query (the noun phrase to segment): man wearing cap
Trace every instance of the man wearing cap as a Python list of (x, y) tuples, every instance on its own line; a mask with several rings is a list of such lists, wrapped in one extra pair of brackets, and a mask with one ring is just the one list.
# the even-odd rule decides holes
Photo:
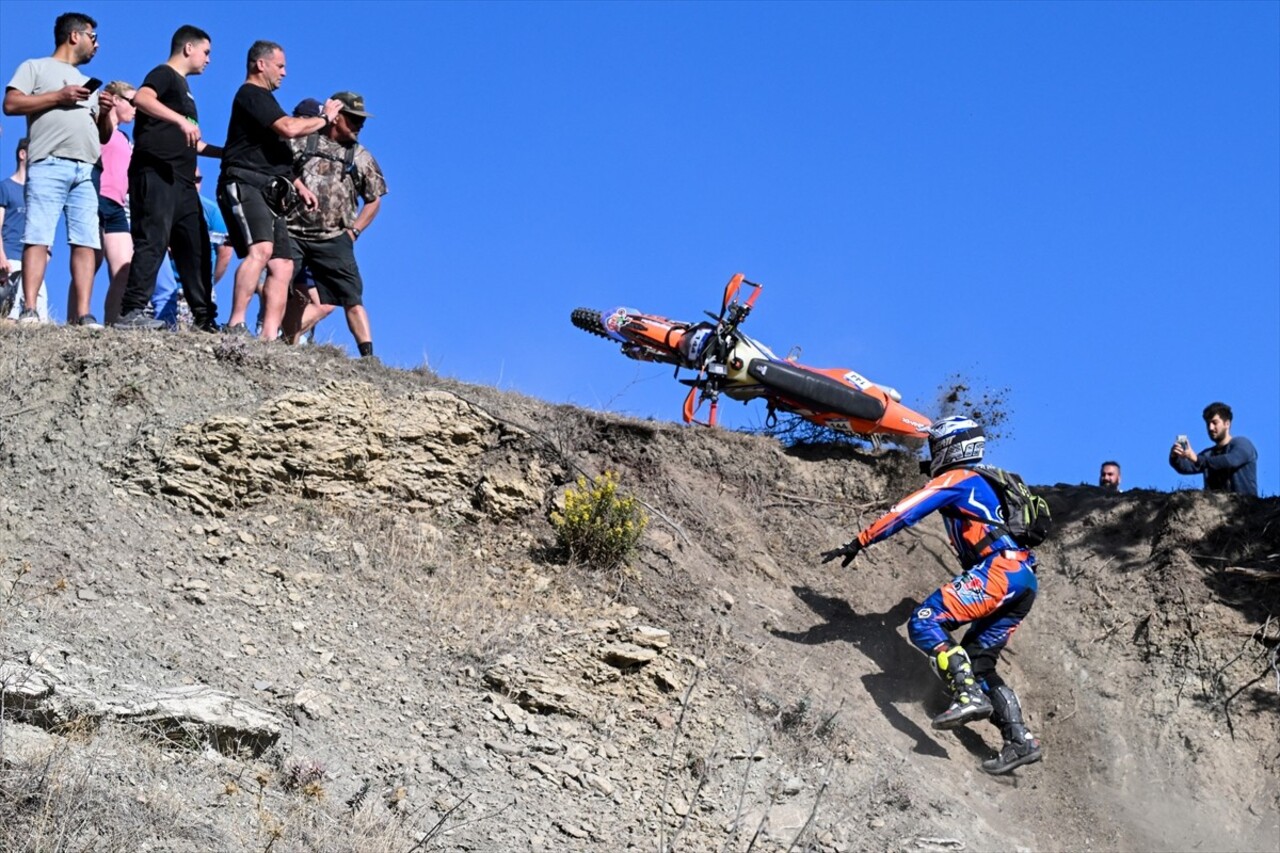
[(293, 247), (293, 260), (296, 267), (307, 266), (313, 278), (319, 305), (300, 293), (291, 301), (285, 319), (285, 338), (292, 343), (340, 304), (345, 310), (348, 325), (362, 358), (374, 355), (369, 319), (363, 304), (363, 284), (354, 255), (354, 244), (375, 218), (387, 189), (383, 174), (375, 158), (357, 140), (366, 119), (370, 117), (361, 94), (343, 90), (331, 98), (342, 105), (336, 120), (322, 132), (289, 141), (294, 154), (294, 168), (302, 183), (317, 197), (316, 206), (296, 209), (288, 216), (288, 228)]
[(315, 207), (316, 197), (293, 177), (293, 157), (288, 141), (332, 127), (342, 103), (334, 100), (327, 101), (319, 117), (297, 117), (286, 115), (273, 94), (286, 76), (284, 49), (277, 43), (259, 40), (252, 45), (247, 55), (247, 78), (233, 99), (217, 193), (217, 201), (226, 221), (231, 242), (241, 260), (235, 276), (232, 310), (226, 329), (232, 333), (249, 334), (245, 321), (248, 305), (256, 291), (262, 271), (267, 270), (262, 338), (275, 340), (283, 314), (293, 267), (289, 254), (289, 236), (282, 211), (268, 204), (268, 193), (292, 180), (305, 207)]

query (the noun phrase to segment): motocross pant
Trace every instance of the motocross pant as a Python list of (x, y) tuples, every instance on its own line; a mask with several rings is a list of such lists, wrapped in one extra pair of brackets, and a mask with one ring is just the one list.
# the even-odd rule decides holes
[(930, 657), (939, 645), (952, 646), (951, 632), (965, 624), (969, 627), (961, 643), (972, 662), (973, 672), (985, 693), (1004, 683), (994, 672), (999, 654), (1032, 608), (1038, 589), (1033, 560), (1026, 552), (996, 552), (933, 592), (914, 612), (908, 623), (908, 634), (912, 643)]

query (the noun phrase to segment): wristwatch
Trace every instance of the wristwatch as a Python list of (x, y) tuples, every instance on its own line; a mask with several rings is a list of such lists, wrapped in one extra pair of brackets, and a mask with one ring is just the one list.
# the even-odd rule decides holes
[(353, 237), (352, 236), (353, 242), (358, 239), (362, 232), (358, 227), (353, 226), (349, 229), (352, 233)]

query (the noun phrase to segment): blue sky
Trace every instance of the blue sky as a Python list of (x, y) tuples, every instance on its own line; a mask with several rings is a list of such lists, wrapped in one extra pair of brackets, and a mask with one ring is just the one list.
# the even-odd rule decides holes
[[(263, 37), (285, 45), (289, 74), (277, 96), (285, 107), (344, 88), (361, 91), (374, 115), (362, 137), (386, 172), (391, 194), (358, 248), (377, 349), (383, 360), (562, 402), (663, 419), (677, 419), (683, 393), (666, 368), (632, 362), (568, 324), (572, 308), (626, 305), (690, 321), (717, 304), (722, 284), (736, 271), (766, 285), (746, 330), (781, 352), (800, 344), (806, 364), (849, 367), (901, 390), (915, 409), (935, 415), (938, 388), (957, 373), (979, 388), (1009, 388), (1010, 432), (988, 457), (1036, 482), (1093, 482), (1102, 459), (1120, 459), (1126, 486), (1198, 487), (1166, 467), (1167, 446), (1182, 432), (1207, 445), (1199, 410), (1219, 398), (1235, 407), (1235, 431), (1257, 444), (1262, 492), (1280, 494), (1280, 3), (555, 3), (105, 2), (74, 4), (0, 0), (0, 71), (7, 80), (22, 59), (52, 52), (52, 19), (70, 7), (97, 17), (103, 46), (86, 72), (137, 83), (165, 57), (172, 30), (191, 22), (213, 34), (213, 63), (193, 84), (206, 138), (220, 143), (249, 43)], [(729, 403), (723, 413), (729, 425), (759, 425), (764, 407)], [(49, 267), (55, 305), (63, 305), (65, 248)], [(351, 349), (344, 322), (334, 315), (319, 335)], [(3, 164), (24, 127), (20, 119), (4, 117)], [(229, 310), (230, 276), (218, 288), (223, 320)]]

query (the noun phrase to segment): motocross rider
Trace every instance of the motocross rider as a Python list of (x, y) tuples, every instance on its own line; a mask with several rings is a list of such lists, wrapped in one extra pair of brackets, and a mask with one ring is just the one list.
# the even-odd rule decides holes
[[(928, 431), (930, 480), (923, 488), (907, 496), (843, 547), (821, 553), (824, 563), (843, 556), (842, 567), (847, 567), (862, 549), (916, 523), (935, 511), (940, 514), (964, 572), (932, 593), (915, 611), (908, 623), (909, 640), (926, 655), (952, 697), (949, 707), (931, 721), (935, 729), (954, 729), (987, 717), (1001, 730), (1004, 745), (997, 756), (982, 762), (982, 770), (997, 775), (1042, 759), (1039, 741), (1027, 729), (1016, 692), (995, 672), (1000, 653), (1032, 607), (1037, 591), (1035, 553), (1019, 547), (1000, 525), (1001, 500), (986, 479), (971, 467), (983, 460), (985, 437), (980, 425), (965, 417), (950, 417), (935, 422)], [(963, 625), (970, 625), (961, 643), (956, 646), (950, 633)]]

